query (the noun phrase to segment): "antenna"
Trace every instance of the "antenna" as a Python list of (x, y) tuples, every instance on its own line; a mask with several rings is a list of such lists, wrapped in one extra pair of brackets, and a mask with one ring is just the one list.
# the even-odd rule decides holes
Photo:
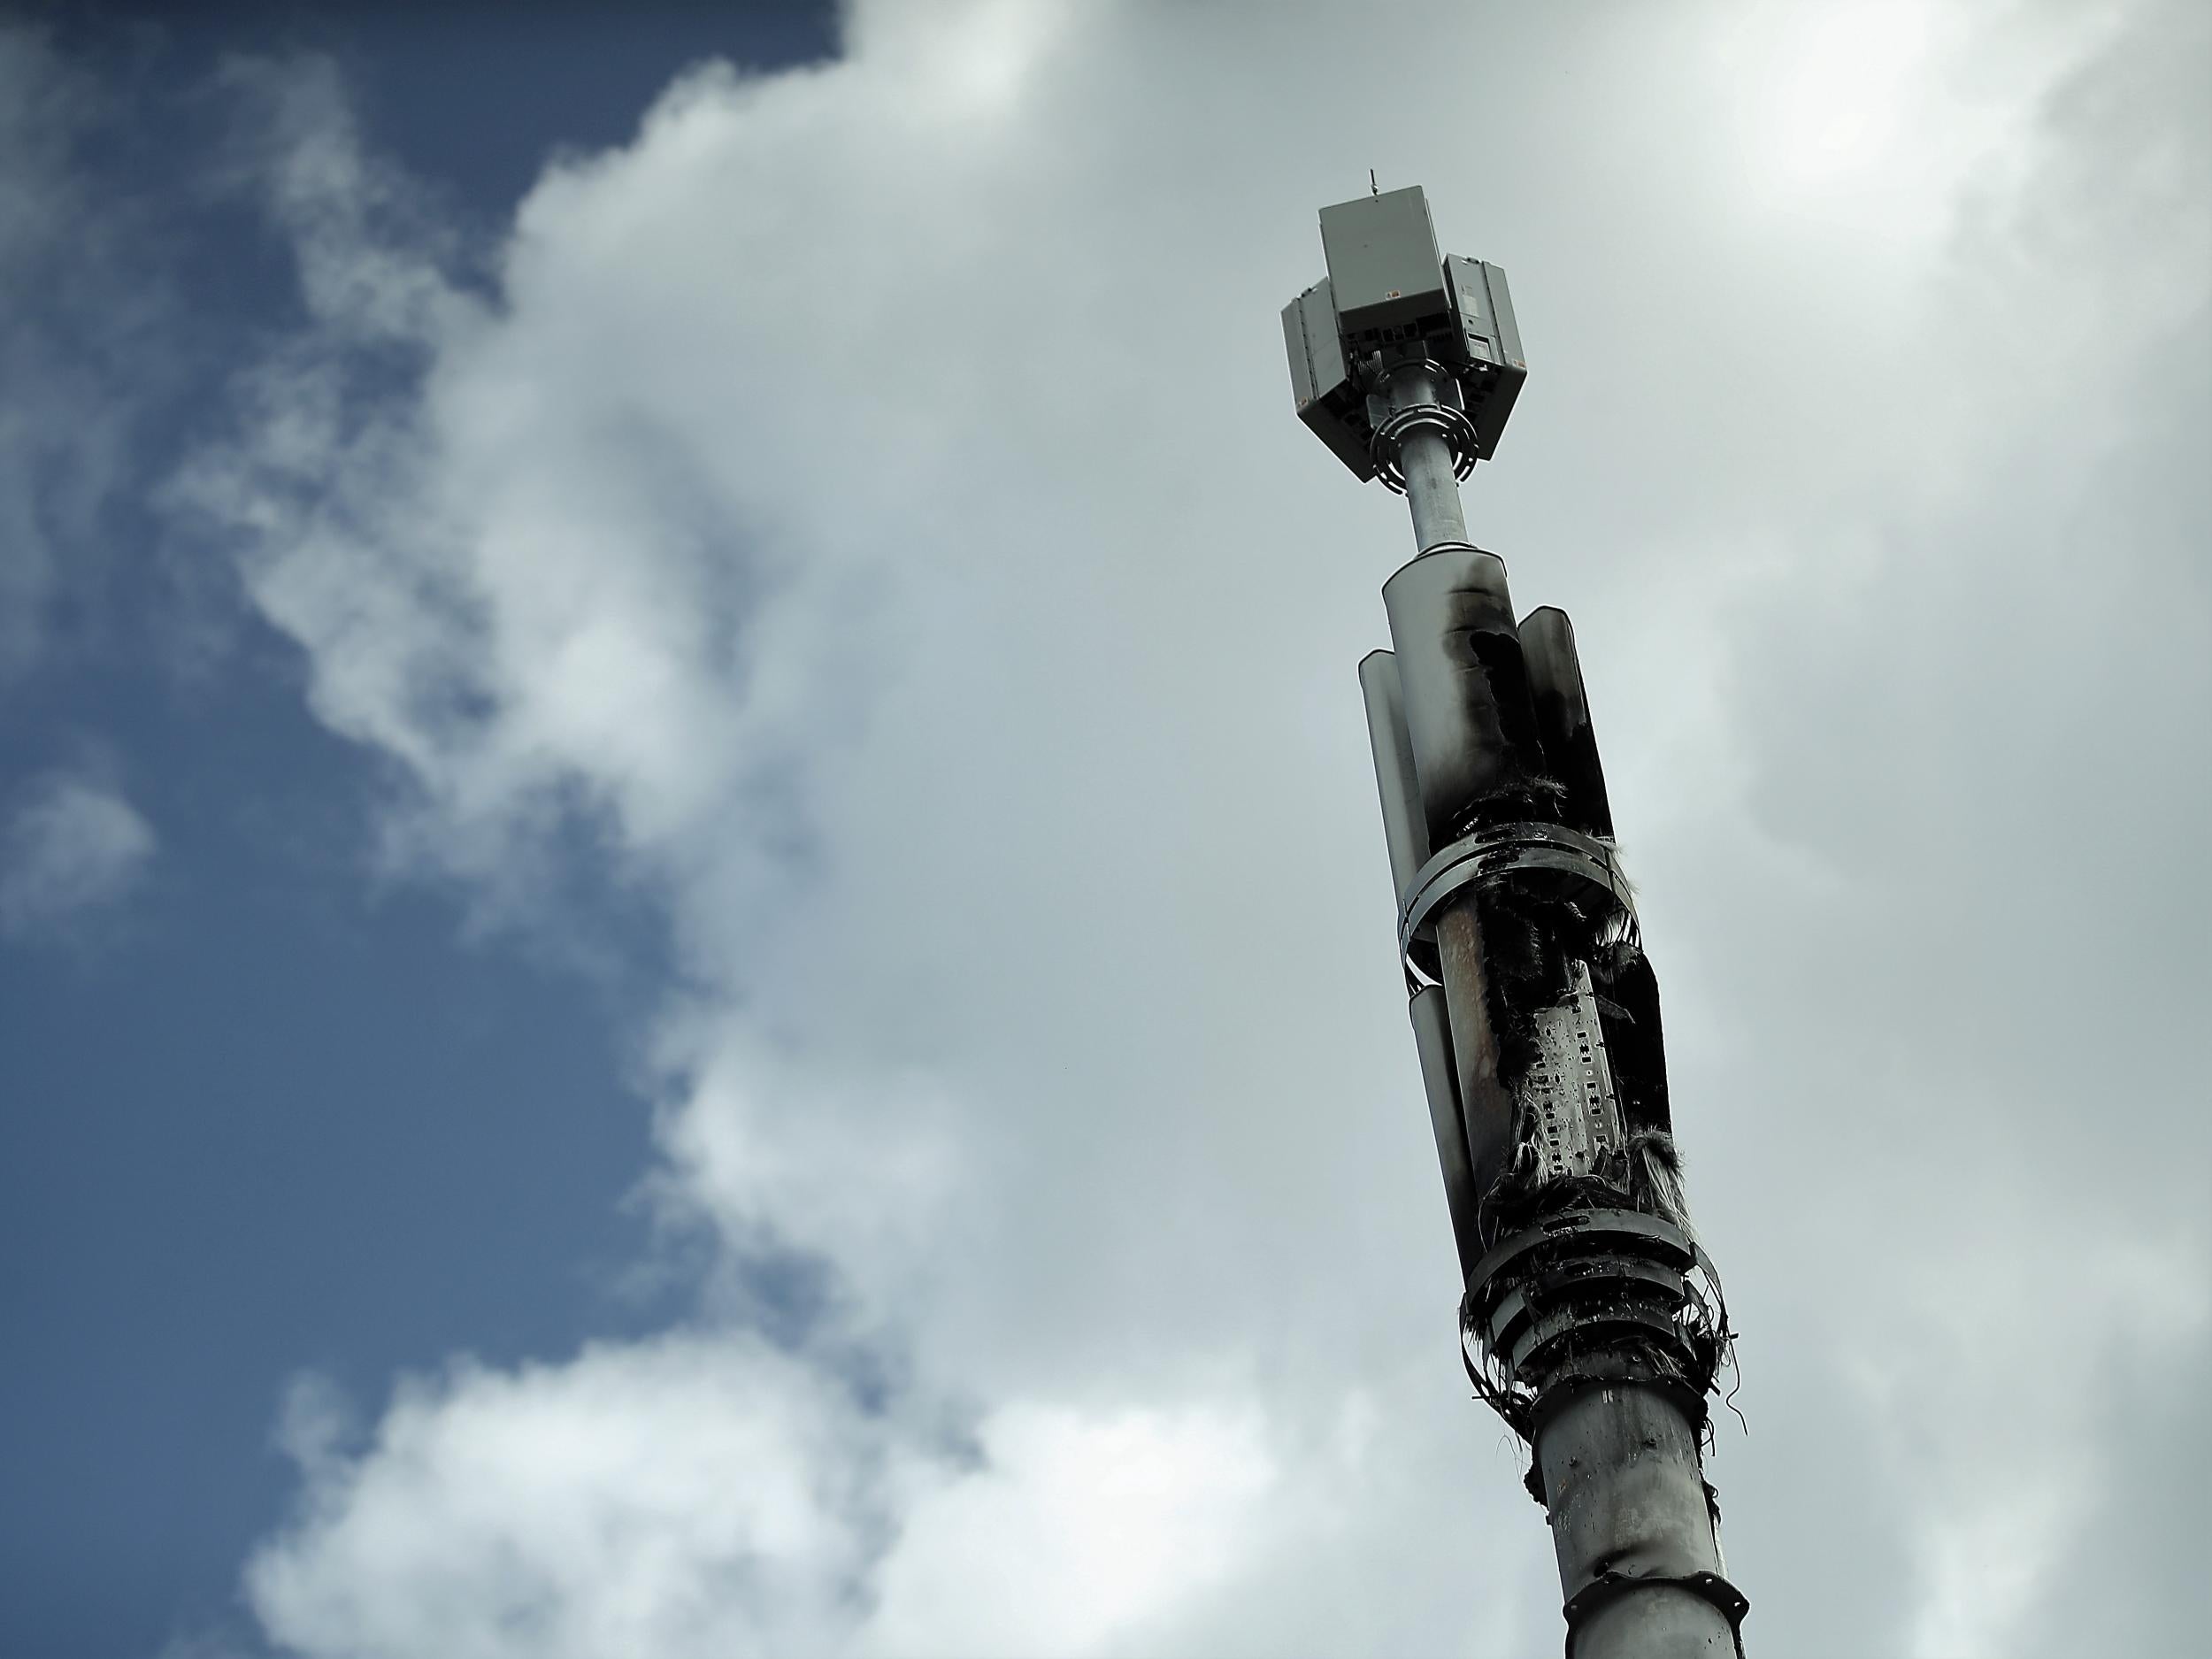
[(1360, 664), (1389, 856), (1401, 962), (1463, 1282), (1460, 1357), (1478, 1393), (1532, 1449), (1527, 1488), (1548, 1511), (1572, 1659), (1742, 1654), (1739, 1631), (1749, 1602), (1722, 1574), (1716, 1502), (1700, 1456), (1719, 1369), (1732, 1359), (1732, 1336), (1715, 1268), (1691, 1229), (1681, 1192), (1666, 1082), (1657, 987), (1622, 869), (1572, 626), (1563, 611), (1542, 607), (1516, 623), (1503, 560), (1471, 541), (1458, 485), (1494, 454), (1528, 371), (1502, 268), (1440, 252), (1425, 194), (1417, 187), (1381, 193), (1371, 168), (1371, 196), (1320, 211), (1326, 275), (1282, 311), (1297, 415), (1359, 480), (1377, 478), (1408, 500), (1417, 553), (1381, 590), (1394, 647)]

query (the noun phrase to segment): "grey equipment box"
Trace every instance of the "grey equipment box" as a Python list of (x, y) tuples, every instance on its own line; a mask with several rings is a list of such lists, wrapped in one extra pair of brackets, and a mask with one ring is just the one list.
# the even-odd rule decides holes
[(1326, 206), (1319, 215), (1329, 276), (1285, 307), (1282, 323), (1299, 418), (1363, 481), (1375, 476), (1371, 444), (1381, 382), (1394, 363), (1427, 359), (1448, 372), (1440, 396), (1465, 411), (1474, 429), (1476, 458), (1491, 458), (1527, 371), (1503, 270), (1480, 260), (1440, 256), (1424, 191), (1414, 187)]
[(1282, 319), (1298, 416), (1363, 482), (1375, 477), (1371, 452), (1371, 431), (1363, 390), (1348, 377), (1332, 298), (1332, 283), (1325, 279), (1283, 308)]
[(1417, 186), (1324, 207), (1319, 216), (1325, 257), (1344, 346), (1356, 356), (1402, 341), (1418, 338), (1447, 326), (1452, 308), (1425, 192)]
[(1454, 300), (1458, 360), (1450, 364), (1476, 434), (1476, 451), (1479, 459), (1490, 458), (1526, 374), (1526, 366), (1503, 271), (1495, 265), (1451, 255), (1444, 262)]

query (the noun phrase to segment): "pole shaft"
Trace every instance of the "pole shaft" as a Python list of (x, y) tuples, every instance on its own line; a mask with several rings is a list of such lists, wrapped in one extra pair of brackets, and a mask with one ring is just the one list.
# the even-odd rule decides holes
[[(1450, 449), (1444, 438), (1433, 431), (1417, 431), (1407, 435), (1398, 446), (1397, 461), (1402, 475), (1419, 551), (1444, 543), (1466, 543), (1467, 531)], [(1393, 373), (1387, 386), (1393, 411), (1439, 402), (1433, 371), (1425, 365), (1402, 366)]]
[[(1682, 1581), (1722, 1578), (1716, 1528), (1702, 1474), (1699, 1425), (1672, 1395), (1643, 1383), (1624, 1381), (1603, 1386), (1559, 1385), (1565, 1399), (1540, 1399), (1534, 1446), (1565, 1600), (1591, 1592), (1570, 1626), (1568, 1659), (1717, 1659), (1739, 1653), (1731, 1617), (1715, 1602)], [(1439, 911), (1434, 936), (1451, 1028), (1478, 1215), (1511, 1162), (1517, 1125), (1515, 1098), (1502, 1077), (1496, 1014), (1477, 904), (1472, 892)], [(1469, 541), (1450, 446), (1439, 432), (1417, 426), (1401, 438), (1396, 455), (1420, 552)], [(1392, 371), (1386, 390), (1393, 412), (1439, 402), (1433, 367), (1408, 364)]]
[(1717, 1605), (1677, 1582), (1632, 1583), (1638, 1579), (1678, 1580), (1721, 1573), (1721, 1558), (1701, 1465), (1698, 1429), (1673, 1398), (1647, 1384), (1623, 1383), (1585, 1386), (1551, 1408), (1538, 1431), (1535, 1446), (1564, 1596), (1569, 1601), (1609, 1573), (1628, 1582), (1578, 1621), (1571, 1634), (1571, 1659), (1703, 1659), (1737, 1652), (1732, 1624)]

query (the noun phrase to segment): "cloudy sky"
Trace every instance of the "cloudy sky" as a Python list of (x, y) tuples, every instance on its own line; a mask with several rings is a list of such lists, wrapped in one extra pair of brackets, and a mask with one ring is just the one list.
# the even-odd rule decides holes
[(1557, 1580), (1511, 1437), (1465, 1396), (1449, 1236), (1405, 1018), (1355, 663), (1386, 637), (1378, 587), (1412, 549), (1400, 502), (1355, 482), (1292, 418), (1276, 312), (1321, 271), (1315, 210), (1380, 181), (1426, 186), (1446, 245), (1509, 270), (1532, 376), (1467, 514), (1532, 605), (1574, 614), (1624, 846), (1661, 976), (1692, 1199), (1743, 1334), (1741, 1386), (1711, 1463), (1755, 1653), (1932, 1659), (2183, 1652), (2212, 1617), (2200, 1548), (2212, 1451), (2212, 1140), (2200, 1043), (2212, 939), (2212, 12), (2186, 0), (1527, 6), (860, 0), (625, 14), (258, 7), (0, 12), (0, 1651), (51, 1659), (942, 1659), (1555, 1652)]

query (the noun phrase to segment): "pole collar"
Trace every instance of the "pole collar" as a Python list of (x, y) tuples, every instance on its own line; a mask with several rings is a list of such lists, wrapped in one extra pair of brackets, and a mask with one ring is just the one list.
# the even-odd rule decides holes
[(1565, 1659), (1575, 1659), (1579, 1626), (1600, 1609), (1634, 1590), (1648, 1586), (1670, 1586), (1686, 1591), (1714, 1606), (1728, 1621), (1738, 1659), (1741, 1659), (1744, 1652), (1740, 1628), (1751, 1603), (1744, 1594), (1720, 1574), (1708, 1571), (1681, 1575), (1631, 1576), (1609, 1571), (1583, 1586), (1562, 1606), (1566, 1624)]
[(1548, 872), (1601, 894), (1601, 907), (1617, 910), (1625, 918), (1628, 938), (1635, 937), (1635, 914), (1632, 889), (1611, 847), (1601, 840), (1557, 824), (1526, 822), (1488, 826), (1439, 849), (1415, 874), (1401, 903), (1399, 946), (1409, 969), (1433, 979), (1410, 955), (1414, 946), (1432, 937), (1430, 918), (1441, 902), (1471, 883), (1488, 884), (1516, 875)]
[(1377, 474), (1392, 492), (1402, 495), (1406, 492), (1406, 482), (1399, 457), (1402, 447), (1408, 439), (1424, 431), (1442, 437), (1450, 452), (1455, 477), (1463, 480), (1470, 475), (1477, 458), (1477, 435), (1472, 423), (1463, 411), (1443, 403), (1430, 402), (1409, 405), (1394, 411), (1377, 425), (1369, 448)]

